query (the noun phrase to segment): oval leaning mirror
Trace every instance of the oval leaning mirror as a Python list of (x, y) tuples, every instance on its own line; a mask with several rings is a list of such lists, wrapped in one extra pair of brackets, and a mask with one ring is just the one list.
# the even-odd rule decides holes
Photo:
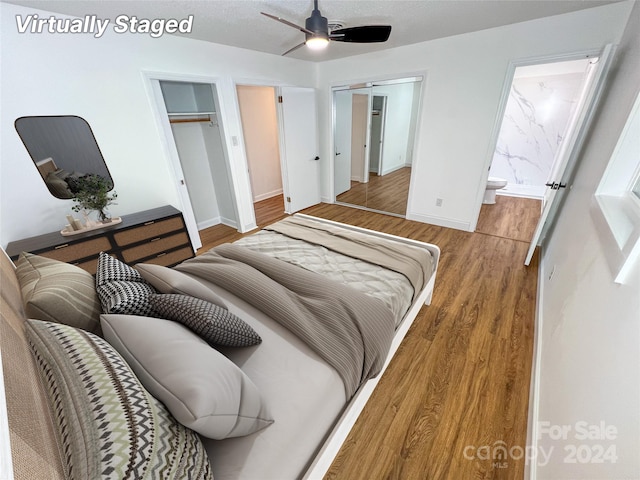
[(53, 196), (63, 199), (73, 198), (72, 188), (74, 179), (90, 174), (99, 175), (107, 180), (110, 185), (109, 190), (113, 189), (114, 183), (89, 124), (83, 118), (76, 116), (29, 116), (18, 118), (15, 122), (15, 127), (45, 184)]

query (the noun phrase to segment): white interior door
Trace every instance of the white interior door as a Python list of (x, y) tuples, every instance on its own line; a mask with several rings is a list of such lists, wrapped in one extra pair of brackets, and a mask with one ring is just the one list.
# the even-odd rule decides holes
[(279, 105), (280, 137), (282, 158), (283, 182), (283, 188), (285, 196), (285, 211), (290, 214), (320, 202), (320, 188), (316, 104), (314, 88), (283, 87), (279, 90), (283, 101)]
[(545, 193), (543, 204), (543, 210), (530, 245), (524, 265), (529, 265), (537, 246), (542, 243), (550, 226), (557, 215), (563, 194), (572, 176), (576, 163), (576, 158), (579, 152), (597, 105), (612, 58), (614, 49), (613, 45), (607, 45), (602, 52), (590, 65), (577, 106), (568, 126), (564, 141), (556, 154), (553, 170), (547, 183), (548, 189)]

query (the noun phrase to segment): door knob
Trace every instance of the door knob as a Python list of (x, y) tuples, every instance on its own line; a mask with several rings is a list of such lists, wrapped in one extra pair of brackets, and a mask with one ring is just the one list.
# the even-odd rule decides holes
[(317, 161), (321, 159), (319, 158), (321, 157), (317, 156), (313, 159)]

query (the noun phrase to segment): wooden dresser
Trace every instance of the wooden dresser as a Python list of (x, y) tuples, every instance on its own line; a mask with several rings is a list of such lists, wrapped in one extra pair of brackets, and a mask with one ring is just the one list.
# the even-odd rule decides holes
[(58, 231), (8, 243), (6, 250), (14, 262), (23, 251), (77, 265), (92, 274), (96, 273), (98, 256), (100, 252), (108, 253), (128, 264), (133, 265), (137, 263), (152, 263), (167, 266), (172, 266), (195, 255), (190, 242), (183, 217), (180, 211), (169, 205), (154, 209), (123, 216), (121, 224), (71, 236), (63, 236)]

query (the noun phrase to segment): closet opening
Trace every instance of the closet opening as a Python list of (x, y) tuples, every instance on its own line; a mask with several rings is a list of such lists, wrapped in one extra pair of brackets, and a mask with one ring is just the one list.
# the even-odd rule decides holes
[(236, 228), (238, 227), (237, 207), (231, 185), (231, 178), (222, 122), (215, 84), (160, 80), (159, 83), (180, 165), (175, 168), (181, 174), (180, 183), (186, 187), (198, 232), (214, 225), (223, 224)]

